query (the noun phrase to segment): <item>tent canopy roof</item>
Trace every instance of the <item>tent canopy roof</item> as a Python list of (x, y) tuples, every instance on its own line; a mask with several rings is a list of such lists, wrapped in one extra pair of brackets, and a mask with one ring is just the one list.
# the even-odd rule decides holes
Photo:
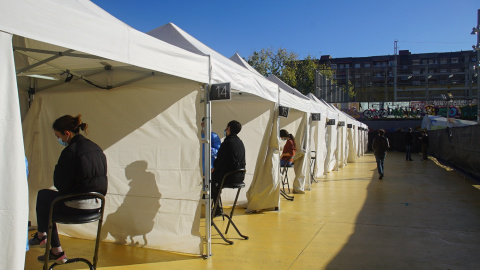
[(197, 54), (210, 57), (211, 83), (219, 83), (230, 82), (233, 90), (250, 93), (271, 101), (276, 102), (278, 98), (277, 86), (261, 76), (239, 66), (231, 60), (220, 54), (204, 44), (174, 24), (169, 23), (146, 33), (152, 36), (163, 41)]
[[(82, 53), (97, 57), (96, 61), (107, 59), (204, 83), (208, 82), (208, 57), (196, 54), (171, 45), (151, 37), (128, 26), (91, 2), (86, 0), (67, 1), (51, 0), (38, 0), (34, 1), (18, 0), (3, 6), (0, 10), (0, 30), (15, 35), (42, 42), (43, 47), (31, 47), (25, 43), (26, 48), (42, 49), (50, 51), (56, 51), (60, 49), (64, 53), (66, 48), (71, 49), (70, 53)], [(43, 58), (35, 59), (39, 62), (53, 56), (50, 54), (43, 54)], [(19, 18), (18, 14), (25, 14)], [(28, 16), (28, 20), (23, 19)]]

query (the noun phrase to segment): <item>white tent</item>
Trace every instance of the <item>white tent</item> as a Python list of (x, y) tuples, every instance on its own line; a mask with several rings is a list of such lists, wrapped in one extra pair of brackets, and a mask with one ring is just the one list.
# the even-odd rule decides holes
[[(246, 152), (247, 171), (245, 179), (246, 188), (242, 190), (237, 204), (242, 205), (247, 204), (247, 196), (246, 192), (250, 187), (251, 183), (259, 179), (269, 185), (277, 182), (274, 170), (270, 165), (275, 166), (273, 160), (278, 153), (274, 152), (275, 143), (270, 140), (272, 132), (274, 132), (275, 118), (278, 96), (278, 87), (260, 75), (239, 65), (208, 47), (172, 23), (169, 23), (146, 33), (171, 44), (201, 55), (209, 56), (211, 83), (217, 83), (230, 82), (233, 92), (231, 100), (212, 102), (213, 131), (222, 137), (223, 131), (229, 120), (238, 120), (243, 126), (239, 136), (245, 144)], [(233, 203), (235, 192), (227, 189), (222, 192), (222, 202), (227, 205)], [(272, 199), (278, 197), (278, 190), (274, 189), (267, 195), (263, 194), (274, 207), (278, 207), (278, 200)]]
[(321, 114), (320, 121), (313, 122), (312, 127), (312, 138), (311, 140), (312, 144), (311, 149), (315, 152), (316, 158), (314, 166), (314, 178), (326, 176), (325, 163), (327, 156), (326, 130), (327, 114), (327, 106), (311, 93), (307, 95), (311, 100), (312, 112)]
[(325, 160), (325, 169), (327, 173), (331, 171), (337, 167), (337, 139), (338, 141), (337, 134), (337, 127), (339, 119), (338, 112), (332, 108), (333, 107), (322, 99), (319, 100), (327, 107), (327, 125), (326, 138), (325, 136), (327, 147), (327, 156)]
[(444, 129), (448, 127), (459, 127), (475, 125), (478, 124), (474, 121), (464, 120), (460, 119), (441, 117), (443, 116), (438, 116), (428, 115), (428, 114), (423, 117), (421, 127), (423, 129), (431, 130)]
[(287, 118), (283, 117), (280, 118), (280, 124), (279, 128), (287, 130), (289, 133), (294, 134), (297, 147), (297, 150), (294, 159), (295, 178), (293, 181), (293, 190), (297, 193), (303, 193), (307, 190), (310, 190), (310, 176), (309, 172), (310, 168), (310, 127), (311, 121), (310, 116), (311, 106), (310, 99), (306, 97), (297, 90), (289, 86), (274, 75), (269, 75), (267, 78), (278, 85), (280, 90), (279, 103), (281, 106), (290, 108), (289, 113)]
[[(107, 223), (111, 220), (115, 225), (109, 232), (107, 240), (121, 242), (131, 236), (133, 240), (149, 247), (199, 254), (201, 247), (199, 231), (199, 204), (201, 187), (200, 163), (200, 148), (199, 129), (201, 84), (209, 81), (208, 58), (175, 47), (132, 29), (87, 0), (68, 1), (48, 0), (29, 1), (17, 0), (4, 5), (0, 11), (0, 51), (3, 57), (0, 72), (2, 84), (2, 116), (0, 135), (2, 139), (1, 170), (8, 181), (2, 181), (1, 209), (3, 216), (0, 230), (9, 232), (1, 250), (9, 259), (2, 262), (2, 269), (21, 269), (24, 262), (28, 208), (24, 156), (24, 150), (30, 160), (30, 217), (33, 222), (37, 189), (51, 187), (53, 167), (61, 149), (52, 137), (51, 123), (60, 115), (82, 113), (90, 129), (89, 137), (105, 150), (109, 166), (109, 192), (106, 211)], [(26, 117), (22, 134), (18, 95), (24, 98), (29, 87), (38, 92)], [(59, 229), (77, 237), (91, 238), (93, 234), (86, 226)], [(150, 205), (138, 214), (148, 213), (148, 224), (125, 216), (144, 205)], [(52, 83), (39, 79), (31, 79), (34, 74), (58, 79)], [(174, 141), (157, 147), (161, 139)], [(22, 109), (28, 107), (28, 101), (21, 100)], [(69, 84), (62, 83), (67, 78), (73, 79)], [(152, 186), (159, 188), (143, 193)], [(93, 85), (113, 90), (100, 90)], [(15, 63), (12, 57), (15, 50)]]

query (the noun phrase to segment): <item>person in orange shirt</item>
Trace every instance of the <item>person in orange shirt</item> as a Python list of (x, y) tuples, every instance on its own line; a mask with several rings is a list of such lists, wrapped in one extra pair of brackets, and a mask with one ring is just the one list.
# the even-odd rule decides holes
[(287, 131), (281, 128), (280, 132), (280, 136), (283, 141), (286, 141), (281, 157), (280, 164), (282, 167), (286, 165), (285, 164), (289, 167), (291, 167), (293, 162), (293, 158), (295, 155), (296, 149), (296, 145), (294, 136)]

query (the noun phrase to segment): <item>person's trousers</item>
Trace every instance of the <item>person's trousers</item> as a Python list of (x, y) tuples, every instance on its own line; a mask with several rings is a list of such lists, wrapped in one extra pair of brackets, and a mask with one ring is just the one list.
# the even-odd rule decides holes
[[(38, 191), (37, 198), (36, 206), (37, 222), (38, 232), (47, 232), (48, 228), (50, 208), (51, 203), (58, 197), (60, 196), (58, 191), (46, 189)], [(71, 215), (93, 213), (99, 210), (97, 209), (80, 209), (72, 208), (67, 206), (62, 203), (58, 203), (53, 212), (54, 216), (58, 214), (66, 215), (65, 214)], [(51, 238), (51, 247), (60, 247), (60, 240), (59, 240), (57, 227), (55, 223), (53, 223)]]
[(384, 162), (386, 155), (384, 154), (380, 155), (375, 155), (376, 160), (377, 164), (378, 173), (383, 176), (384, 174)]
[(411, 145), (406, 145), (406, 160), (411, 160)]
[(427, 152), (427, 146), (426, 144), (422, 144), (421, 147), (422, 154), (423, 158), (421, 159), (426, 160), (428, 159)]

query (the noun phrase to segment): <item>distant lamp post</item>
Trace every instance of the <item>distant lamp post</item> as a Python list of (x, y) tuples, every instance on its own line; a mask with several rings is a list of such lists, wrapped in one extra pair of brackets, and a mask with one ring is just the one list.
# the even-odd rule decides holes
[(446, 93), (448, 94), (441, 94), (442, 99), (447, 102), (447, 122), (446, 127), (449, 127), (450, 120), (449, 116), (450, 110), (450, 103), (452, 99), (453, 101), (453, 95), (449, 92)]
[(476, 63), (475, 63), (477, 78), (477, 124), (480, 124), (480, 106), (479, 102), (480, 98), (480, 76), (478, 76), (480, 69), (479, 60), (480, 62), (480, 9), (478, 9), (477, 12), (477, 26), (472, 28), (472, 30), (471, 34), (473, 35), (477, 34), (477, 42), (476, 46), (472, 46), (473, 49), (476, 53)]

